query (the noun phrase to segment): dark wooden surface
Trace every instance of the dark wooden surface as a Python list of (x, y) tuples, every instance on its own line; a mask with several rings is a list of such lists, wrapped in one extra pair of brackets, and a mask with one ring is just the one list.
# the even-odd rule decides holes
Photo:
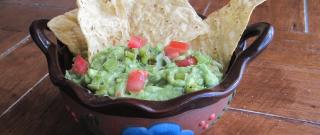
[[(320, 0), (306, 0), (308, 11), (304, 13), (304, 0), (269, 0), (257, 8), (253, 14), (250, 23), (265, 21), (273, 24), (276, 29), (275, 39), (265, 52), (249, 65), (242, 81), (237, 91), (237, 95), (228, 110), (219, 122), (204, 135), (320, 135), (320, 129), (320, 6)], [(47, 74), (47, 65), (44, 57), (36, 46), (29, 39), (27, 28), (33, 19), (49, 18), (74, 8), (75, 4), (73, 0), (0, 0), (0, 7), (0, 113), (0, 135), (83, 135), (82, 129), (76, 127), (70, 117), (64, 110), (58, 90), (51, 83)], [(229, 0), (191, 0), (192, 4), (198, 12), (207, 15), (223, 6)], [(309, 24), (304, 20), (307, 14)], [(309, 28), (309, 32), (305, 32), (305, 28)]]

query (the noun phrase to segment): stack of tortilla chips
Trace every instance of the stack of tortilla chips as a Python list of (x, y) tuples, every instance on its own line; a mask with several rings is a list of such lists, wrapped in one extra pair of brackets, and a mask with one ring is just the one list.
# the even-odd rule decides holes
[(236, 47), (249, 21), (251, 14), (255, 7), (264, 2), (266, 0), (232, 0), (224, 7), (212, 13), (204, 21), (200, 18), (187, 0), (97, 0), (77, 0), (78, 8), (54, 18), (48, 23), (48, 27), (53, 31), (56, 37), (66, 45), (72, 53), (84, 55), (90, 60), (96, 53), (106, 48), (117, 45), (126, 45), (130, 37), (134, 35), (146, 38), (150, 45), (166, 44), (172, 40), (186, 42), (190, 43), (193, 49), (199, 50), (210, 55), (215, 59), (227, 66)]

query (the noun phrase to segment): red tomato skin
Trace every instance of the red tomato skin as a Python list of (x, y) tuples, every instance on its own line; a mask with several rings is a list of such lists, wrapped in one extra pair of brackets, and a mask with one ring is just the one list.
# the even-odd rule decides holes
[(144, 88), (145, 83), (147, 80), (148, 76), (148, 72), (143, 70), (134, 70), (130, 72), (128, 76), (128, 82), (127, 80), (126, 90), (131, 93), (137, 93), (141, 92)]
[(178, 51), (177, 51), (173, 49), (169, 48), (165, 48), (165, 54), (168, 58), (173, 59), (181, 55), (180, 54)]
[(136, 48), (140, 48), (144, 46), (146, 43), (146, 39), (144, 39), (138, 36), (132, 36), (129, 41), (128, 44), (128, 48), (132, 49)]
[(168, 46), (165, 47), (164, 52), (165, 50), (165, 55), (171, 59), (173, 59), (181, 55), (182, 54), (187, 52), (189, 48), (189, 45), (187, 43), (175, 41), (171, 41)]
[(192, 65), (196, 65), (197, 63), (197, 61), (195, 57), (190, 56), (190, 57), (185, 58), (187, 59), (181, 60), (176, 60), (175, 62), (178, 67), (187, 67)]
[(87, 61), (82, 57), (80, 56), (82, 55), (77, 55), (74, 60), (74, 62), (72, 66), (72, 71), (77, 74), (80, 75), (85, 75), (87, 73), (89, 65)]

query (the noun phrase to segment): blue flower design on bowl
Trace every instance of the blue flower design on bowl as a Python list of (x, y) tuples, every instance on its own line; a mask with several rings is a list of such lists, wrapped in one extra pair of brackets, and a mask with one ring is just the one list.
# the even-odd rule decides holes
[(159, 124), (155, 124), (148, 128), (142, 127), (131, 127), (127, 128), (123, 131), (122, 135), (194, 135), (194, 132), (190, 130), (182, 130), (180, 125), (179, 125), (175, 123), (157, 123)]

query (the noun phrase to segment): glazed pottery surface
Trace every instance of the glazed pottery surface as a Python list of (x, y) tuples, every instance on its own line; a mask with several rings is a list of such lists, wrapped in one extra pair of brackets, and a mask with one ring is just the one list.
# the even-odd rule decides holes
[[(184, 95), (180, 97), (166, 101), (147, 101), (135, 99), (124, 98), (116, 99), (109, 97), (101, 97), (91, 94), (89, 90), (76, 84), (71, 81), (64, 78), (65, 71), (71, 67), (73, 56), (61, 42), (55, 44), (49, 40), (45, 34), (45, 30), (48, 30), (47, 25), (48, 20), (38, 20), (33, 22), (30, 28), (30, 33), (34, 41), (46, 56), (48, 64), (50, 79), (60, 90), (64, 98), (66, 109), (77, 123), (90, 135), (116, 135), (120, 134), (127, 135), (188, 135), (199, 134), (214, 124), (221, 115), (226, 107), (230, 102), (235, 92), (236, 88), (239, 84), (246, 66), (253, 59), (265, 49), (271, 41), (274, 33), (274, 29), (269, 23), (258, 23), (249, 26), (243, 34), (238, 46), (233, 55), (228, 68), (221, 83), (214, 88), (202, 90), (192, 93)], [(251, 45), (247, 47), (246, 40), (252, 37), (258, 37)]]
[[(83, 107), (70, 98), (70, 97), (62, 92), (66, 104), (65, 107), (68, 112), (75, 122), (83, 129), (86, 129), (87, 134), (102, 135), (121, 135), (119, 134), (128, 135), (144, 135), (142, 132), (153, 126), (166, 125), (166, 128), (170, 124), (171, 126), (181, 128), (178, 130), (173, 130), (170, 128), (165, 129), (161, 127), (161, 132), (169, 132), (166, 134), (176, 134), (184, 131), (188, 131), (188, 135), (192, 133), (196, 135), (200, 134), (215, 124), (222, 115), (227, 106), (232, 100), (233, 94), (220, 100), (216, 103), (202, 108), (188, 111), (181, 114), (169, 117), (153, 119), (149, 118), (125, 117), (112, 115), (108, 115), (92, 111), (88, 109)], [(149, 132), (153, 135), (159, 135), (150, 131)], [(139, 132), (135, 134), (132, 132)], [(149, 135), (147, 132), (145, 135)], [(127, 133), (130, 132), (130, 134)]]

